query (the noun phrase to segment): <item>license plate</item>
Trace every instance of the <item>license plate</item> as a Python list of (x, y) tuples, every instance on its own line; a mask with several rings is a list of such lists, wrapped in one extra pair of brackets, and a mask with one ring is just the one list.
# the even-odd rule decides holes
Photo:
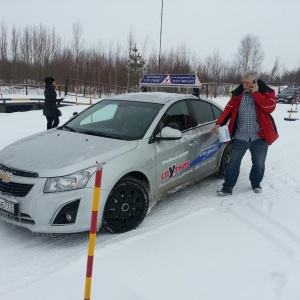
[(13, 202), (6, 200), (0, 198), (0, 209), (1, 209), (8, 212), (13, 214), (16, 215), (17, 213), (17, 204)]

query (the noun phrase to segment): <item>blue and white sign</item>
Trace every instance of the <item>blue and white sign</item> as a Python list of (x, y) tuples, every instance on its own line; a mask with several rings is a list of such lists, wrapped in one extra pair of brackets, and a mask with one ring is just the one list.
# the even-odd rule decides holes
[(176, 86), (195, 87), (201, 87), (201, 84), (197, 76), (198, 75), (180, 74), (145, 74), (141, 80), (140, 82), (140, 86), (172, 86)]

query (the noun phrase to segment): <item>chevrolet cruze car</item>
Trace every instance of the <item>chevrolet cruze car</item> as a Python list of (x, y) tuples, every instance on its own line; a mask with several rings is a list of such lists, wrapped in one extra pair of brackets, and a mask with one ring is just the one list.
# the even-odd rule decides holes
[(33, 232), (52, 233), (69, 233), (86, 231), (90, 229), (96, 167), (99, 162), (103, 163), (100, 204), (98, 215), (98, 229), (102, 228), (113, 233), (120, 233), (134, 229), (141, 223), (152, 206), (171, 192), (213, 174), (223, 176), (230, 157), (231, 145), (219, 142), (218, 136), (211, 130), (223, 109), (211, 100), (203, 100), (192, 95), (152, 92), (125, 94), (102, 100), (73, 117), (62, 126), (24, 138), (0, 150), (0, 211), (1, 219), (18, 226), (26, 227)]

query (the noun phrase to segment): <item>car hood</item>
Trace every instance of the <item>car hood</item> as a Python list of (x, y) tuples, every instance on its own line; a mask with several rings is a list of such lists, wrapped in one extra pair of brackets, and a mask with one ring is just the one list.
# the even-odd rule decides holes
[(97, 161), (107, 162), (109, 160), (126, 152), (133, 150), (137, 145), (137, 141), (127, 141), (89, 135), (55, 129), (39, 133), (20, 140), (11, 144), (0, 151), (0, 163), (8, 167), (26, 171), (37, 172), (40, 177), (50, 177), (67, 175), (86, 168), (96, 165)]

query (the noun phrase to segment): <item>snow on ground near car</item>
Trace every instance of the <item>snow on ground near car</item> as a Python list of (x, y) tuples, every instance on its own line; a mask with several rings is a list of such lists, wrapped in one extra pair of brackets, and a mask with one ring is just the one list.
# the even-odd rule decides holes
[[(156, 205), (137, 229), (123, 234), (114, 235), (98, 232), (94, 261), (91, 299), (120, 300), (180, 300), (184, 299), (193, 300), (251, 300), (255, 299), (274, 300), (300, 300), (300, 223), (299, 219), (300, 203), (300, 188), (299, 184), (300, 168), (299, 156), (300, 146), (298, 139), (300, 127), (300, 121), (289, 122), (284, 120), (289, 114), (290, 105), (279, 104), (273, 114), (281, 137), (269, 148), (262, 194), (254, 194), (250, 188), (248, 177), (250, 165), (250, 157), (247, 153), (242, 163), (239, 181), (232, 197), (217, 197), (216, 192), (224, 180), (212, 177), (176, 193)], [(51, 300), (56, 299), (69, 300), (84, 299), (84, 292), (89, 233), (62, 235), (34, 235), (24, 229), (14, 227), (0, 220), (0, 299), (7, 300)], [(46, 129), (46, 120), (40, 110), (20, 113), (0, 114), (0, 149), (18, 139)], [(61, 107), (63, 115), (60, 122), (67, 121), (74, 111), (80, 111), (86, 107), (81, 106)], [(228, 96), (215, 99), (218, 103), (224, 106), (228, 100)], [(291, 117), (299, 117), (297, 113), (293, 113)]]

